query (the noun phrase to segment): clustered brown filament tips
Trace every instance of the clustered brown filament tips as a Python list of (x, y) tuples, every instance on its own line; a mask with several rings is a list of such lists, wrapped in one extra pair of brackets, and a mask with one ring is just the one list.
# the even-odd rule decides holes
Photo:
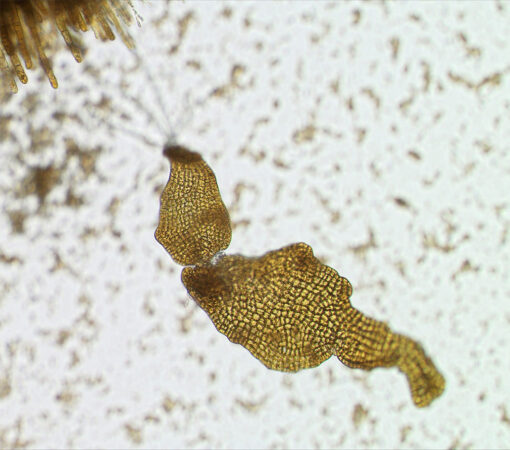
[(132, 21), (130, 0), (0, 0), (0, 77), (0, 89), (5, 81), (12, 92), (17, 92), (16, 78), (24, 84), (29, 81), (22, 63), (29, 71), (39, 62), (53, 87), (57, 88), (58, 84), (50, 59), (46, 53), (51, 46), (56, 34), (56, 29), (60, 33), (77, 62), (81, 62), (83, 57), (75, 31), (85, 32), (92, 28), (96, 38), (103, 40), (114, 40), (116, 31), (128, 48), (133, 48), (133, 42), (124, 27)]
[(221, 198), (214, 174), (198, 153), (192, 152), (182, 147), (169, 147), (164, 152), (171, 162), (170, 178), (161, 198), (160, 220), (155, 237), (179, 264), (186, 265), (182, 272), (182, 281), (189, 293), (208, 315), (218, 330), (231, 341), (242, 345), (270, 369), (291, 372), (317, 366), (333, 355), (349, 367), (365, 369), (396, 366), (407, 376), (413, 400), (417, 407), (427, 406), (444, 391), (445, 381), (419, 343), (405, 336), (393, 333), (386, 324), (367, 317), (352, 306), (349, 299), (352, 293), (351, 284), (333, 269), (321, 263), (313, 254), (312, 248), (303, 243), (293, 244), (257, 257), (247, 257), (240, 255), (224, 255), (212, 261), (215, 253), (228, 247), (231, 239), (231, 230), (229, 216)]

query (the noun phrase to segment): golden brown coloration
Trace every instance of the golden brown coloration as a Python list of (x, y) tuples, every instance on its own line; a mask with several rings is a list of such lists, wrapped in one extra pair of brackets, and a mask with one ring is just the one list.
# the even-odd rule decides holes
[(176, 262), (183, 265), (195, 265), (182, 270), (182, 281), (190, 294), (207, 313), (218, 330), (235, 343), (241, 344), (270, 369), (293, 372), (305, 368), (317, 366), (334, 354), (349, 367), (367, 369), (396, 366), (407, 375), (414, 403), (420, 407), (426, 406), (444, 391), (445, 381), (418, 343), (404, 336), (393, 333), (385, 323), (368, 318), (351, 306), (350, 299), (352, 288), (348, 280), (316, 259), (311, 248), (302, 242), (252, 258), (240, 255), (222, 256), (215, 261), (210, 260), (218, 251), (228, 247), (231, 237), (230, 219), (220, 195), (214, 174), (199, 154), (178, 146), (166, 148), (165, 153), (171, 161), (171, 174), (161, 198), (160, 220), (155, 237), (167, 250)]
[(182, 280), (189, 293), (207, 313), (219, 331), (228, 337), (231, 341), (242, 345), (270, 369), (293, 372), (305, 368), (317, 366), (332, 355), (336, 355), (343, 363), (351, 367), (366, 369), (396, 366), (407, 375), (414, 403), (421, 407), (426, 406), (444, 390), (444, 379), (424, 352), (420, 345), (408, 338), (391, 332), (386, 324), (368, 318), (351, 306), (349, 299), (352, 289), (349, 281), (314, 257), (312, 249), (304, 243), (298, 243), (266, 254), (257, 258), (250, 258), (239, 255), (225, 256), (214, 264), (183, 268)]
[(112, 25), (128, 48), (134, 47), (132, 40), (124, 28), (124, 24), (129, 24), (132, 18), (130, 10), (131, 6), (130, 0), (1, 0), (0, 15), (0, 73), (6, 80), (11, 91), (17, 92), (15, 77), (24, 84), (29, 81), (20, 59), (22, 59), (27, 69), (32, 69), (38, 60), (46, 73), (51, 84), (55, 89), (59, 85), (53, 72), (51, 63), (46, 53), (56, 35), (56, 29), (60, 32), (76, 61), (82, 62), (82, 53), (77, 39), (71, 32), (76, 31), (85, 31), (92, 29), (99, 40), (115, 40)]
[(159, 223), (155, 233), (156, 240), (164, 246), (176, 263), (183, 265), (190, 265), (208, 262), (218, 252), (227, 248), (231, 240), (231, 228), (229, 214), (221, 198), (214, 173), (197, 152), (192, 152), (180, 146), (169, 146), (163, 152), (171, 160), (171, 170), (170, 177), (161, 197), (160, 214)]

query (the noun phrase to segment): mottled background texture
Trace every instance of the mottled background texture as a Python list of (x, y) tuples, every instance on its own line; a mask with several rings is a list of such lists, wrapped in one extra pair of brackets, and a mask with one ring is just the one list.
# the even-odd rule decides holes
[[(144, 22), (129, 28), (138, 46), (135, 54), (118, 41), (104, 44), (85, 34), (86, 60), (78, 65), (64, 49), (55, 56), (54, 68), (60, 87), (54, 92), (41, 72), (29, 72), (30, 82), (0, 106), (0, 447), (273, 447), (502, 448), (510, 445), (510, 235), (510, 4), (506, 2), (193, 2), (133, 2)], [(368, 372), (348, 369), (332, 358), (317, 368), (290, 375), (268, 370), (246, 350), (221, 336), (180, 284), (180, 269), (154, 239), (161, 190), (167, 181), (169, 166), (160, 150), (171, 136), (202, 155), (214, 170), (233, 223), (233, 240), (228, 253), (259, 254), (301, 240), (312, 246), (317, 257), (349, 279), (354, 288), (352, 303), (367, 314), (420, 341), (446, 378), (446, 392), (423, 411), (413, 406), (405, 377), (395, 369)]]

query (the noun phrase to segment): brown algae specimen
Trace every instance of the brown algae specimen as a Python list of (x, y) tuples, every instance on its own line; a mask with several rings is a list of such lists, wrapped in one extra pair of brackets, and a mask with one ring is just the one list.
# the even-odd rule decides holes
[(45, 72), (53, 88), (58, 88), (58, 83), (50, 59), (46, 52), (51, 48), (58, 31), (63, 38), (76, 61), (81, 62), (83, 58), (80, 42), (76, 32), (84, 32), (92, 29), (96, 37), (104, 41), (115, 39), (114, 29), (129, 49), (135, 45), (124, 27), (132, 21), (130, 0), (1, 0), (0, 11), (0, 75), (2, 79), (0, 85), (6, 83), (12, 92), (17, 92), (16, 78), (24, 84), (29, 81), (22, 63), (28, 69), (32, 69), (39, 63)]
[(397, 367), (407, 376), (414, 404), (419, 407), (427, 406), (444, 391), (445, 380), (425, 353), (420, 344), (405, 336), (393, 333), (386, 324), (367, 317), (352, 306), (349, 299), (352, 293), (351, 284), (333, 269), (321, 263), (307, 244), (299, 243), (268, 252), (260, 257), (247, 257), (240, 255), (223, 255), (213, 260), (212, 256), (229, 245), (231, 232), (229, 217), (221, 199), (214, 174), (198, 153), (191, 152), (181, 147), (174, 147), (165, 151), (171, 162), (171, 176), (161, 198), (160, 223), (155, 236), (178, 264), (189, 265), (182, 270), (182, 281), (189, 293), (208, 315), (218, 330), (234, 343), (241, 344), (270, 369), (291, 372), (317, 366), (334, 354), (346, 366), (368, 370), (378, 367)]
[(333, 269), (321, 263), (313, 254), (312, 248), (303, 243), (296, 243), (254, 258), (236, 255), (222, 257), (214, 264), (183, 268), (182, 280), (189, 293), (207, 313), (219, 331), (235, 343), (241, 344), (270, 369), (292, 372), (305, 368), (315, 367), (333, 355), (349, 367), (366, 369), (397, 366), (407, 377), (414, 403), (418, 406), (426, 406), (444, 390), (444, 380), (418, 343), (404, 336), (393, 333), (386, 324), (367, 317), (351, 306), (349, 298), (353, 290), (348, 280), (342, 277)]
[(167, 184), (161, 196), (159, 223), (154, 236), (165, 248), (176, 263), (184, 266), (207, 262), (218, 252), (225, 249), (229, 246), (232, 234), (229, 214), (222, 200), (214, 173), (198, 153), (192, 152), (180, 146), (169, 146), (165, 148), (164, 153), (171, 161), (171, 173)]

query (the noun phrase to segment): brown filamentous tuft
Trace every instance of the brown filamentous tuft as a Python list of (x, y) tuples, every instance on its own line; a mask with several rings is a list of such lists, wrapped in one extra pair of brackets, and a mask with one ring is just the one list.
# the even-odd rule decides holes
[(93, 30), (96, 38), (103, 40), (114, 40), (116, 32), (128, 48), (133, 48), (133, 42), (125, 28), (132, 20), (132, 6), (130, 0), (0, 0), (0, 90), (7, 84), (12, 92), (17, 92), (16, 78), (24, 84), (29, 80), (24, 69), (33, 69), (39, 61), (53, 87), (57, 89), (58, 83), (52, 68), (51, 61), (46, 53), (57, 35), (57, 30), (63, 38), (76, 61), (81, 62), (83, 57), (77, 37), (72, 32)]

